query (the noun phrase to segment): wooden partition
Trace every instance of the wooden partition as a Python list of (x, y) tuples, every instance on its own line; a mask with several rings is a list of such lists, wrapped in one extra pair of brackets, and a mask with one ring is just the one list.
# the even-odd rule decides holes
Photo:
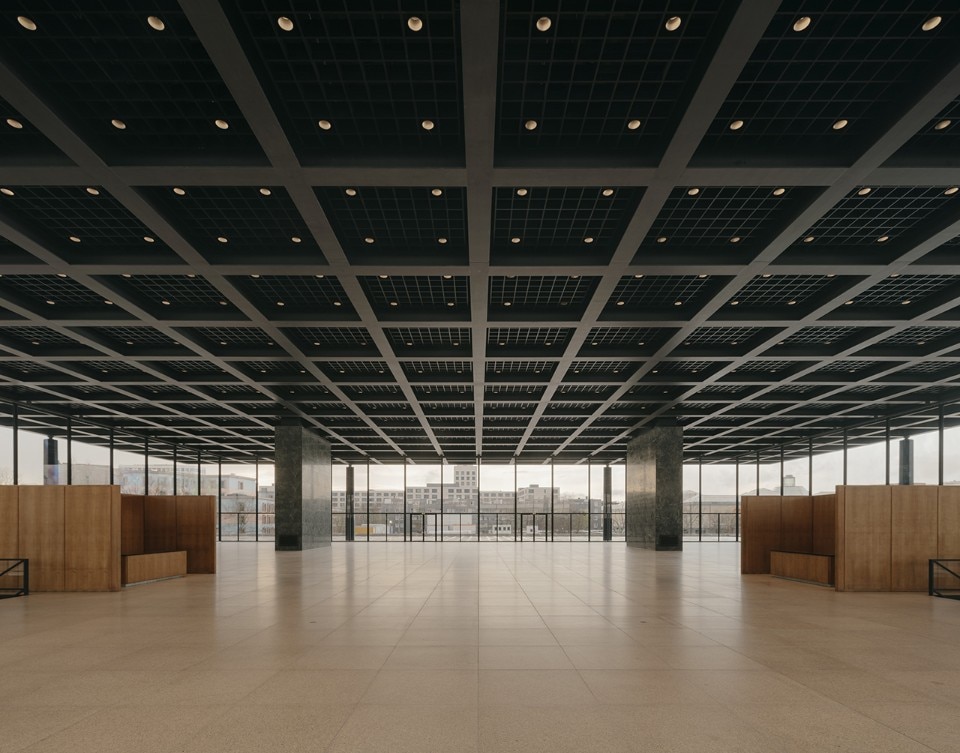
[(891, 486), (837, 486), (837, 554), (836, 567), (837, 591), (889, 591), (891, 587)]
[(741, 500), (741, 527), (742, 531), (741, 556), (741, 572), (745, 574), (770, 573), (770, 552), (780, 548), (781, 515), (780, 496), (744, 496)]
[(30, 586), (33, 591), (63, 591), (65, 583), (65, 570), (64, 551), (65, 541), (64, 486), (20, 486), (18, 503), (19, 517), (19, 557), (30, 559)]
[(64, 489), (64, 528), (65, 532), (64, 553), (65, 566), (64, 591), (111, 591), (120, 589), (120, 541), (121, 537), (120, 506), (119, 486), (68, 486)]
[[(186, 552), (186, 573), (216, 573), (216, 499), (210, 495), (191, 496), (123, 495), (122, 502), (123, 555), (156, 554), (179, 551)], [(167, 561), (158, 558), (157, 562)]]
[(836, 551), (836, 522), (837, 494), (832, 494), (812, 496), (812, 545), (811, 549), (814, 554), (827, 555), (834, 555)]
[(938, 490), (938, 558), (945, 559), (960, 559), (960, 486), (940, 486)]
[(938, 548), (938, 486), (891, 486), (891, 591), (922, 591), (928, 588), (928, 560), (936, 556)]
[(144, 497), (139, 495), (132, 495), (122, 494), (121, 499), (121, 555), (131, 555), (144, 553)]
[(216, 504), (213, 496), (176, 496), (176, 549), (186, 551), (187, 555), (187, 573), (216, 573), (216, 563), (215, 533), (216, 527)]
[(145, 553), (177, 551), (177, 498), (173, 496), (145, 496), (144, 501), (144, 525), (143, 532)]
[(0, 558), (19, 558), (19, 511), (18, 507), (19, 501), (18, 488), (13, 486), (0, 486)]
[(809, 496), (784, 496), (779, 498), (781, 502), (781, 532), (779, 549), (791, 552), (812, 552), (813, 524), (813, 498)]

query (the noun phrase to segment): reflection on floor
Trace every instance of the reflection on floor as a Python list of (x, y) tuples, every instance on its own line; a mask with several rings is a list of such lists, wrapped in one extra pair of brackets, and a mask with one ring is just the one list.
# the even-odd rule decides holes
[(204, 751), (417, 751), (577, 751), (960, 751), (960, 603), (916, 594), (846, 594), (762, 576), (739, 576), (736, 544), (688, 544), (686, 552), (654, 554), (615, 544), (429, 544), (344, 544), (304, 553), (274, 553), (269, 545), (221, 544), (220, 573), (142, 586), (116, 594), (42, 594), (0, 602), (0, 751)]

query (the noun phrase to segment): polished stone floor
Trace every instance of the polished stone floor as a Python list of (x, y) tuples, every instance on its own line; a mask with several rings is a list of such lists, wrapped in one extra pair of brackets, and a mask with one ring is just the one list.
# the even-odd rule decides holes
[(0, 752), (307, 751), (365, 752), (562, 751), (778, 751), (960, 751), (960, 603), (916, 594), (839, 594), (825, 588), (739, 574), (736, 544), (689, 544), (686, 552), (657, 554), (610, 544), (395, 544), (338, 544), (306, 553), (275, 553), (269, 545), (220, 544), (220, 574), (145, 585), (112, 594), (41, 594), (0, 602)]

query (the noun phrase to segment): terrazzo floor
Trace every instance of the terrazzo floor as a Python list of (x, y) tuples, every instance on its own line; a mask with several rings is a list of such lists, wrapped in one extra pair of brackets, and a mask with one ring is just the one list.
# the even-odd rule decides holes
[(654, 553), (612, 543), (342, 544), (302, 553), (275, 553), (270, 544), (219, 544), (219, 575), (199, 575), (102, 594), (39, 594), (0, 601), (0, 752), (333, 751), (337, 752), (574, 751), (828, 751), (895, 752), (960, 751), (960, 603), (919, 594), (842, 594), (816, 586), (739, 574), (737, 544), (688, 544), (685, 553)]

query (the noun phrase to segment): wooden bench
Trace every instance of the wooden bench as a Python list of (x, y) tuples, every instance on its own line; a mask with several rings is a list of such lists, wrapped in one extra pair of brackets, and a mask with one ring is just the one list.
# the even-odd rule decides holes
[(126, 555), (121, 556), (121, 581), (123, 585), (127, 585), (168, 578), (185, 576), (187, 572), (187, 551), (171, 551), (155, 553)]
[(770, 551), (770, 573), (775, 576), (796, 580), (831, 586), (835, 584), (834, 556), (799, 552), (777, 551)]

